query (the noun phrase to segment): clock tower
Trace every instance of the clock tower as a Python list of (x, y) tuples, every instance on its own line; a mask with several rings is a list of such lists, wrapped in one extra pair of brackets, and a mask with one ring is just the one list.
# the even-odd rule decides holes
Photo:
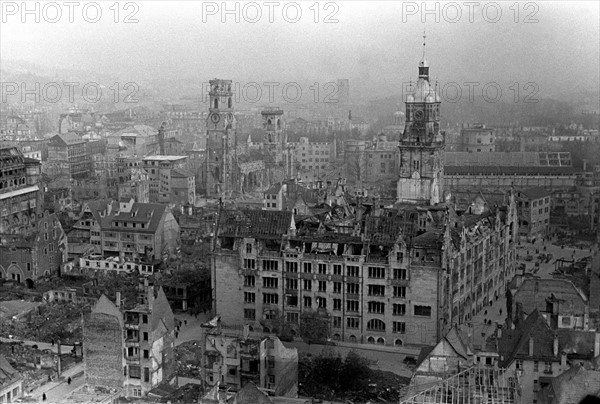
[(406, 123), (404, 132), (399, 139), (399, 178), (397, 184), (397, 202), (410, 203), (433, 205), (443, 201), (443, 184), (444, 152), (445, 144), (444, 135), (440, 130), (440, 107), (441, 101), (436, 89), (429, 84), (429, 66), (423, 54), (423, 58), (419, 64), (419, 75), (417, 83), (411, 86), (411, 92), (406, 99)]
[(206, 123), (207, 132), (206, 153), (206, 189), (207, 195), (220, 196), (230, 196), (234, 188), (234, 167), (236, 152), (236, 123), (232, 103), (233, 93), (231, 89), (232, 81), (228, 80), (213, 79), (209, 81), (210, 88), (209, 95), (209, 112)]

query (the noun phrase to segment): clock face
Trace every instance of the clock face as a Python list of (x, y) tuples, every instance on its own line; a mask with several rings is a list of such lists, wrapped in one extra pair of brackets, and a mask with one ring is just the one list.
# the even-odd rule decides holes
[(217, 114), (212, 114), (211, 117), (211, 121), (216, 124), (217, 123), (220, 121), (220, 116)]
[(414, 120), (421, 121), (424, 119), (424, 114), (423, 110), (419, 110), (421, 109), (417, 110), (416, 110), (414, 114), (415, 118), (416, 119)]

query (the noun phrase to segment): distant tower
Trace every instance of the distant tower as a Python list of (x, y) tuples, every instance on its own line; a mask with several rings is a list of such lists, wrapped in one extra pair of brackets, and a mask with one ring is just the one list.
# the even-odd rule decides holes
[(165, 155), (165, 130), (166, 122), (163, 122), (158, 130), (159, 153), (161, 155)]
[(232, 80), (226, 80), (214, 79), (209, 81), (210, 86), (209, 97), (209, 114), (206, 121), (207, 135), (206, 182), (206, 189), (207, 195), (218, 196), (230, 196), (234, 188), (234, 167), (236, 151), (236, 123), (233, 111), (233, 103)]
[(441, 100), (435, 89), (429, 84), (429, 67), (423, 50), (423, 57), (419, 65), (419, 77), (412, 93), (407, 96), (406, 103), (406, 120), (405, 129), (400, 139), (399, 146), (399, 178), (397, 186), (397, 202), (436, 204), (443, 200), (443, 168), (445, 140), (439, 126)]
[(282, 161), (282, 150), (284, 141), (283, 136), (283, 124), (282, 119), (283, 111), (278, 108), (271, 108), (263, 110), (261, 113), (263, 122), (264, 135), (263, 138), (263, 146), (270, 156), (269, 162), (278, 163)]

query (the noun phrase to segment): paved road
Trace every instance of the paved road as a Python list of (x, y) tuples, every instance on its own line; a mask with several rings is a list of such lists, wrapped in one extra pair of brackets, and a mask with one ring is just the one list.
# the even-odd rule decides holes
[[(547, 263), (544, 262), (540, 263), (539, 270), (534, 274), (544, 279), (553, 279), (552, 273), (555, 269), (555, 261), (562, 257), (566, 259), (572, 259), (573, 256), (575, 260), (592, 255), (589, 249), (581, 249), (556, 246), (548, 242), (544, 243), (539, 239), (535, 244), (523, 242), (518, 247), (517, 252), (519, 256), (517, 265), (524, 264), (527, 266), (526, 272), (532, 273), (535, 268), (536, 259), (539, 254), (546, 254), (551, 253), (554, 257)], [(503, 324), (506, 319), (506, 299), (503, 294), (492, 306), (488, 306), (471, 319), (470, 326), (463, 324), (459, 328), (469, 336), (471, 343), (475, 345), (484, 346), (486, 339), (493, 333), (497, 326), (497, 323)], [(528, 255), (534, 256), (534, 261), (525, 261), (524, 258)], [(491, 319), (491, 325), (486, 324)]]
[[(74, 390), (84, 384), (83, 372), (84, 366), (82, 362), (65, 371), (59, 379), (41, 386), (37, 389), (28, 394), (28, 396), (33, 397), (37, 402), (42, 402), (43, 394), (46, 393), (46, 402), (50, 404), (53, 403), (60, 403)], [(71, 384), (67, 382), (69, 377), (73, 378)]]

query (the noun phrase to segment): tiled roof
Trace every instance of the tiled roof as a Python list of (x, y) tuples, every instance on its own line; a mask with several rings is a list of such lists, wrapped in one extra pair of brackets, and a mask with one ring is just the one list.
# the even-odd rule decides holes
[[(544, 279), (536, 278), (534, 279), (525, 279), (514, 296), (514, 300), (523, 303), (523, 307), (532, 310), (536, 309), (545, 312), (546, 310), (546, 300), (551, 297), (563, 302), (573, 302), (577, 301), (585, 304), (584, 296), (575, 286), (572, 282), (562, 279)], [(560, 307), (566, 310), (568, 307)]]
[[(541, 314), (536, 309), (521, 323), (513, 330), (508, 327), (503, 333), (498, 342), (498, 351), (501, 357), (500, 367), (505, 368), (509, 366), (515, 358), (535, 358), (535, 360), (554, 360), (558, 359), (554, 354), (553, 350), (554, 344), (554, 334)], [(529, 356), (529, 345), (530, 337), (533, 337), (533, 355)]]
[(528, 166), (501, 166), (497, 165), (493, 166), (481, 166), (465, 165), (463, 166), (445, 166), (444, 171), (445, 175), (465, 175), (469, 174), (474, 175), (480, 174), (489, 175), (524, 175), (531, 174), (554, 175), (575, 175), (579, 170), (574, 167), (560, 167)]
[(194, 175), (185, 170), (181, 169), (172, 169), (171, 172), (171, 177), (176, 178), (188, 178), (193, 176)]
[(428, 231), (413, 238), (412, 243), (414, 246), (429, 247), (441, 247), (443, 243), (444, 234), (440, 231)]
[(543, 402), (550, 404), (567, 404), (583, 402), (582, 400), (588, 395), (600, 397), (600, 370), (588, 369), (581, 366), (574, 366), (557, 377), (553, 378), (551, 384), (542, 391)]
[(10, 364), (4, 356), (0, 355), (0, 390), (1, 390), (23, 377), (10, 365)]
[(219, 236), (225, 236), (248, 237), (261, 238), (280, 238), (288, 232), (292, 219), (292, 213), (288, 211), (241, 210), (226, 210), (221, 213), (219, 221)]
[(535, 188), (531, 188), (522, 190), (518, 190), (518, 192), (526, 197), (530, 200), (534, 200), (542, 198), (551, 195), (551, 192), (550, 192), (545, 189), (541, 187), (533, 187)]
[[(90, 208), (95, 218), (100, 224), (102, 230), (124, 230), (124, 228), (113, 226), (113, 220), (125, 221), (129, 223), (149, 223), (144, 229), (136, 228), (134, 232), (149, 232), (153, 233), (157, 231), (162, 217), (165, 213), (167, 207), (166, 205), (151, 203), (140, 203), (134, 202), (130, 212), (120, 211), (119, 206), (119, 202), (115, 201), (111, 201), (107, 203), (89, 203)], [(101, 213), (108, 209), (108, 204), (112, 207), (110, 213), (102, 217)], [(133, 231), (133, 228), (127, 231)]]
[(561, 347), (561, 351), (565, 351), (570, 359), (584, 359), (588, 360), (593, 359), (594, 354), (595, 332), (591, 331), (587, 331), (567, 329), (558, 329), (559, 342)]
[(381, 217), (370, 216), (366, 218), (365, 227), (365, 235), (370, 239), (372, 244), (386, 244), (390, 245), (395, 243), (400, 235), (402, 235), (407, 243), (412, 236), (416, 225), (416, 215), (413, 219), (408, 215), (396, 215), (394, 216), (379, 216)]
[(78, 135), (72, 132), (67, 132), (67, 133), (55, 135), (50, 140), (50, 144), (58, 144), (62, 143), (63, 146), (81, 143), (85, 143), (85, 140), (83, 139)]

